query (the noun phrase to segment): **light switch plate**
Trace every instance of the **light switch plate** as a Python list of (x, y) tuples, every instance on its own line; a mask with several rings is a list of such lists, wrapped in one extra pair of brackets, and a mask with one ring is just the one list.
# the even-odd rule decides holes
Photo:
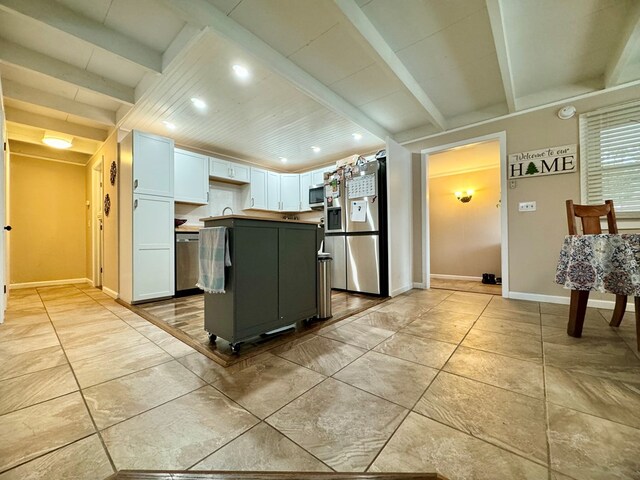
[(529, 212), (536, 211), (536, 203), (535, 201), (531, 201), (529, 202), (520, 202), (519, 205), (519, 211), (522, 212)]

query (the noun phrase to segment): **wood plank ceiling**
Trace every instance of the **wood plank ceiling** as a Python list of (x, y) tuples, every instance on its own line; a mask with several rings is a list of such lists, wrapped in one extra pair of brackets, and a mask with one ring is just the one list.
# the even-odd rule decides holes
[[(0, 71), (10, 139), (24, 150), (39, 143), (46, 130), (74, 136), (74, 161), (83, 162), (114, 129), (139, 129), (170, 136), (179, 144), (247, 160), (281, 170), (298, 171), (358, 152), (369, 152), (382, 146), (387, 136), (404, 141), (585, 94), (640, 81), (640, 0), (448, 0), (135, 0), (0, 0)], [(232, 71), (235, 64), (246, 66), (250, 76), (242, 82)], [(190, 101), (194, 96), (206, 102), (207, 108), (199, 111)]]

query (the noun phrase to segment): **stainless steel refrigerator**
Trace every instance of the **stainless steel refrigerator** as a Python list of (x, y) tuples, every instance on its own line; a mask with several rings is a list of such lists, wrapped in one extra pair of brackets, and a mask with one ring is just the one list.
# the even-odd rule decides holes
[(382, 155), (375, 160), (346, 167), (330, 176), (326, 189), (325, 214), (325, 251), (333, 254), (332, 275), (332, 288), (356, 292), (388, 296), (388, 290), (386, 176), (386, 159)]

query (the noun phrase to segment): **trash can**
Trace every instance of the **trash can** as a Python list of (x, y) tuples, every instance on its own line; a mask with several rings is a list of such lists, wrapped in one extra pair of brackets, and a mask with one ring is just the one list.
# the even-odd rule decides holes
[(318, 319), (324, 319), (332, 317), (331, 302), (331, 268), (332, 256), (330, 253), (318, 252)]

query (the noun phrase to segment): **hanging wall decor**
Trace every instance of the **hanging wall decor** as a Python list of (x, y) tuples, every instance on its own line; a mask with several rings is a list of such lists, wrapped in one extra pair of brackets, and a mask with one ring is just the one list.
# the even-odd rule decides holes
[(111, 204), (111, 202), (109, 194), (106, 194), (104, 200), (104, 213), (106, 216), (110, 216), (109, 215)]
[(117, 174), (117, 166), (115, 161), (114, 160), (111, 164), (110, 169), (110, 181), (111, 185), (115, 185), (116, 178)]

